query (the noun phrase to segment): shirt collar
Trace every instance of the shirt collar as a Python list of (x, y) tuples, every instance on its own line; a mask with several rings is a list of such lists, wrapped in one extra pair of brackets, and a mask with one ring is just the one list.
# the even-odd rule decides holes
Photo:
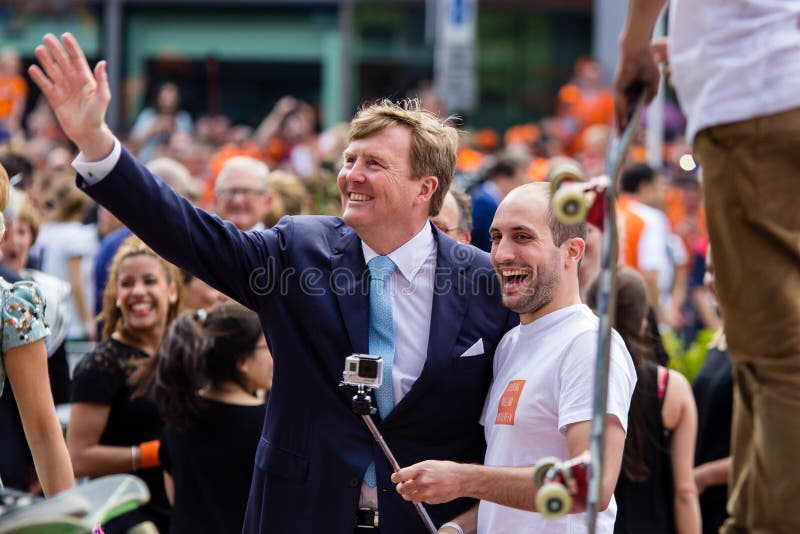
[[(429, 223), (426, 221), (422, 228), (415, 236), (398, 248), (387, 255), (397, 266), (399, 272), (409, 281), (416, 275), (435, 248), (435, 243), (432, 230)], [(365, 243), (361, 241), (362, 249), (366, 263), (379, 255)]]

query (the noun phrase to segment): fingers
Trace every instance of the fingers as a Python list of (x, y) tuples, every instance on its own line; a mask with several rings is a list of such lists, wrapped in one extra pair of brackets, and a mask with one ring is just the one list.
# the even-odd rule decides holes
[(105, 60), (101, 60), (95, 67), (94, 71), (94, 75), (97, 81), (99, 91), (105, 100), (110, 100), (111, 96), (107, 70), (107, 63)]
[(53, 84), (39, 67), (35, 65), (29, 66), (28, 72), (31, 78), (40, 89), (49, 101), (53, 89)]
[(653, 39), (651, 42), (651, 50), (657, 63), (663, 63), (668, 61), (668, 40), (665, 36), (661, 38)]
[(36, 57), (48, 78), (51, 80), (60, 79), (63, 75), (63, 74), (60, 68), (53, 59), (47, 47), (43, 45), (38, 45), (34, 51)]
[(71, 33), (67, 32), (62, 35), (62, 40), (73, 63), (87, 72), (91, 72), (85, 55), (74, 36)]
[(391, 481), (396, 484), (408, 481), (416, 477), (419, 471), (417, 464), (399, 470), (391, 475)]
[(64, 49), (60, 41), (53, 34), (49, 33), (44, 36), (43, 40), (46, 47), (52, 57), (62, 72), (70, 71), (71, 65), (70, 58)]

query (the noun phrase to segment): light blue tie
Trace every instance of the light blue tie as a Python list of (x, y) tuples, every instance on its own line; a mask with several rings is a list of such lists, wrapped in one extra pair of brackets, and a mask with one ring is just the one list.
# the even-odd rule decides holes
[[(374, 392), (380, 416), (384, 418), (390, 413), (394, 406), (392, 378), (392, 365), (395, 352), (395, 348), (391, 298), (387, 285), (388, 279), (397, 267), (391, 259), (385, 256), (377, 256), (369, 261), (370, 282), (369, 297), (370, 304), (369, 339), (369, 354), (381, 356), (383, 360), (383, 381), (381, 387)], [(367, 469), (364, 479), (371, 488), (376, 485), (375, 465), (373, 461)]]

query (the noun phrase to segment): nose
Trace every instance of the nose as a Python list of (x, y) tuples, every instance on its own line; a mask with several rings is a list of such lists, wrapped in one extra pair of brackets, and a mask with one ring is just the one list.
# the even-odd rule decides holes
[(364, 169), (364, 165), (361, 158), (357, 158), (351, 165), (350, 167), (343, 167), (344, 179), (345, 177), (346, 182), (355, 183), (363, 183), (365, 180)]
[(131, 293), (136, 295), (140, 295), (145, 293), (145, 284), (141, 281), (136, 281), (131, 288)]
[(515, 258), (513, 247), (510, 241), (501, 237), (498, 239), (493, 241), (490, 254), (494, 264), (503, 264), (510, 263)]

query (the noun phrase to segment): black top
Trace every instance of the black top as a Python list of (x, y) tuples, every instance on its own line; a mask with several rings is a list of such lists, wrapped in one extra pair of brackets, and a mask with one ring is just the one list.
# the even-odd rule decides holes
[[(100, 445), (121, 446), (137, 445), (143, 442), (159, 439), (163, 423), (155, 403), (149, 399), (141, 397), (131, 400), (132, 389), (128, 381), (138, 362), (142, 362), (149, 357), (146, 353), (113, 339), (107, 339), (98, 344), (96, 348), (84, 356), (75, 369), (72, 383), (71, 402), (91, 403), (110, 406), (108, 421), (99, 441)], [(165, 520), (168, 515), (169, 506), (164, 488), (161, 468), (139, 470), (134, 473), (146, 482), (151, 494), (151, 501), (144, 512), (160, 526), (169, 524)], [(112, 531), (104, 525), (104, 529), (107, 534)]]
[[(708, 352), (700, 371), (696, 377), (693, 388), (698, 412), (698, 430), (695, 461), (695, 466), (727, 457), (730, 453), (731, 429), (733, 394), (733, 370), (727, 352), (712, 348)], [(700, 497), (704, 533), (716, 533), (726, 518), (727, 485), (709, 487)]]
[(673, 509), (674, 489), (670, 452), (671, 432), (664, 427), (662, 417), (663, 397), (659, 399), (658, 384), (658, 365), (648, 364), (648, 380), (639, 380), (635, 388), (643, 387), (647, 388), (643, 399), (647, 404), (646, 417), (647, 421), (648, 443), (646, 458), (649, 476), (645, 481), (632, 481), (621, 472), (614, 493), (618, 508), (614, 532), (628, 534), (649, 533), (647, 534), (675, 533), (675, 525)]
[(236, 405), (209, 401), (207, 410), (187, 428), (181, 432), (170, 424), (164, 426), (160, 455), (162, 467), (174, 477), (175, 499), (170, 532), (174, 534), (205, 533), (232, 533), (241, 531), (253, 472), (255, 455), (265, 414), (265, 404), (253, 406)]

